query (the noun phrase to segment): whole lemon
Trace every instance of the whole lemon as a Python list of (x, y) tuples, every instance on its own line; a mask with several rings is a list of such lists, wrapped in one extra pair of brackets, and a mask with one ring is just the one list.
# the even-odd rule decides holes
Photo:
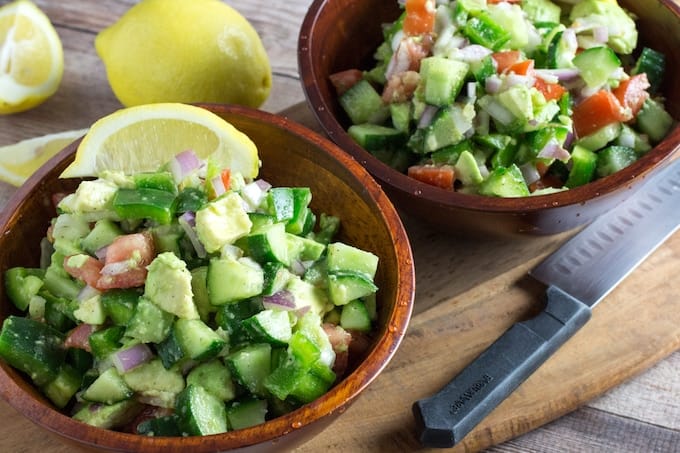
[(268, 56), (257, 32), (241, 14), (220, 0), (143, 0), (127, 11), (116, 23), (100, 32), (95, 40), (95, 47), (106, 68), (107, 77), (115, 95), (124, 106), (164, 102), (206, 102), (229, 103), (258, 107), (268, 98), (271, 89), (272, 77)]

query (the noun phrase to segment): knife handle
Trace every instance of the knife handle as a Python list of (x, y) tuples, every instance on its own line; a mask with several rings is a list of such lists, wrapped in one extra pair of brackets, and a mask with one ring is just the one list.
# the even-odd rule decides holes
[(547, 302), (544, 310), (533, 318), (513, 325), (437, 394), (413, 403), (413, 413), (421, 431), (420, 442), (427, 447), (449, 448), (456, 444), (525, 380), (564, 343), (591, 318), (591, 308), (553, 285), (547, 288)]

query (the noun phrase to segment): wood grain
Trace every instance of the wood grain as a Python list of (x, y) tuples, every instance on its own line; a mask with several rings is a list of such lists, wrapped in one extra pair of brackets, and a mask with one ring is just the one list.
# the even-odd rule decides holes
[[(680, 437), (680, 353), (680, 331), (680, 284), (676, 275), (680, 265), (680, 235), (676, 234), (596, 308), (591, 322), (480, 426), (457, 451), (487, 449), (494, 452), (677, 451)], [(471, 242), (429, 230), (416, 219), (404, 218), (414, 251), (417, 276), (416, 312), (406, 339), (389, 366), (363, 396), (324, 433), (301, 448), (301, 452), (332, 451), (421, 451), (415, 440), (410, 409), (412, 402), (438, 389), (514, 321), (528, 316), (540, 308), (540, 289), (525, 279), (526, 270), (567, 238), (569, 234), (526, 242)], [(96, 32), (111, 23), (137, 1), (35, 0), (55, 24), (65, 49), (66, 71), (57, 95), (30, 112), (0, 118), (0, 146), (45, 133), (82, 128), (121, 106), (109, 89), (103, 65), (92, 48)], [(271, 60), (274, 77), (273, 93), (262, 109), (275, 113), (304, 101), (297, 70), (297, 32), (311, 0), (276, 2), (260, 0), (228, 0), (229, 4), (244, 14), (260, 33)], [(63, 453), (72, 451), (17, 414), (6, 402), (0, 402), (0, 452), (30, 452)], [(305, 124), (315, 126), (308, 111), (295, 107), (285, 113)], [(0, 207), (15, 189), (0, 182)]]

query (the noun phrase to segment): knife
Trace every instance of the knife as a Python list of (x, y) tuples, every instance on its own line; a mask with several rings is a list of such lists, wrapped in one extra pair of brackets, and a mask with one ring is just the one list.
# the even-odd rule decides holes
[(455, 445), (590, 319), (593, 307), (601, 300), (642, 261), (666, 239), (677, 230), (680, 224), (680, 159), (677, 159), (652, 177), (637, 191), (617, 207), (603, 214), (528, 273), (547, 286), (545, 308), (534, 318), (516, 323), (435, 395), (416, 401), (413, 405), (413, 413), (420, 430), (420, 442), (427, 447), (447, 448)]

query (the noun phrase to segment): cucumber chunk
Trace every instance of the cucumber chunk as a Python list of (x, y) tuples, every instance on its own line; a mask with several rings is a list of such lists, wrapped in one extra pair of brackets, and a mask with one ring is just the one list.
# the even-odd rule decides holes
[(261, 424), (265, 422), (265, 417), (267, 413), (267, 401), (255, 398), (245, 398), (234, 402), (227, 407), (226, 412), (226, 416), (231, 430), (241, 429)]
[(179, 424), (183, 432), (193, 436), (199, 436), (223, 433), (227, 431), (226, 409), (222, 400), (215, 396), (199, 385), (190, 384), (177, 396), (177, 413), (179, 417)]
[(261, 396), (266, 396), (267, 392), (264, 386), (264, 381), (271, 371), (271, 345), (267, 343), (253, 343), (231, 353), (226, 357), (225, 361), (235, 379), (252, 393)]
[(87, 401), (103, 403), (109, 405), (126, 399), (132, 396), (134, 392), (130, 389), (123, 379), (113, 366), (104, 371), (82, 394), (82, 398)]

